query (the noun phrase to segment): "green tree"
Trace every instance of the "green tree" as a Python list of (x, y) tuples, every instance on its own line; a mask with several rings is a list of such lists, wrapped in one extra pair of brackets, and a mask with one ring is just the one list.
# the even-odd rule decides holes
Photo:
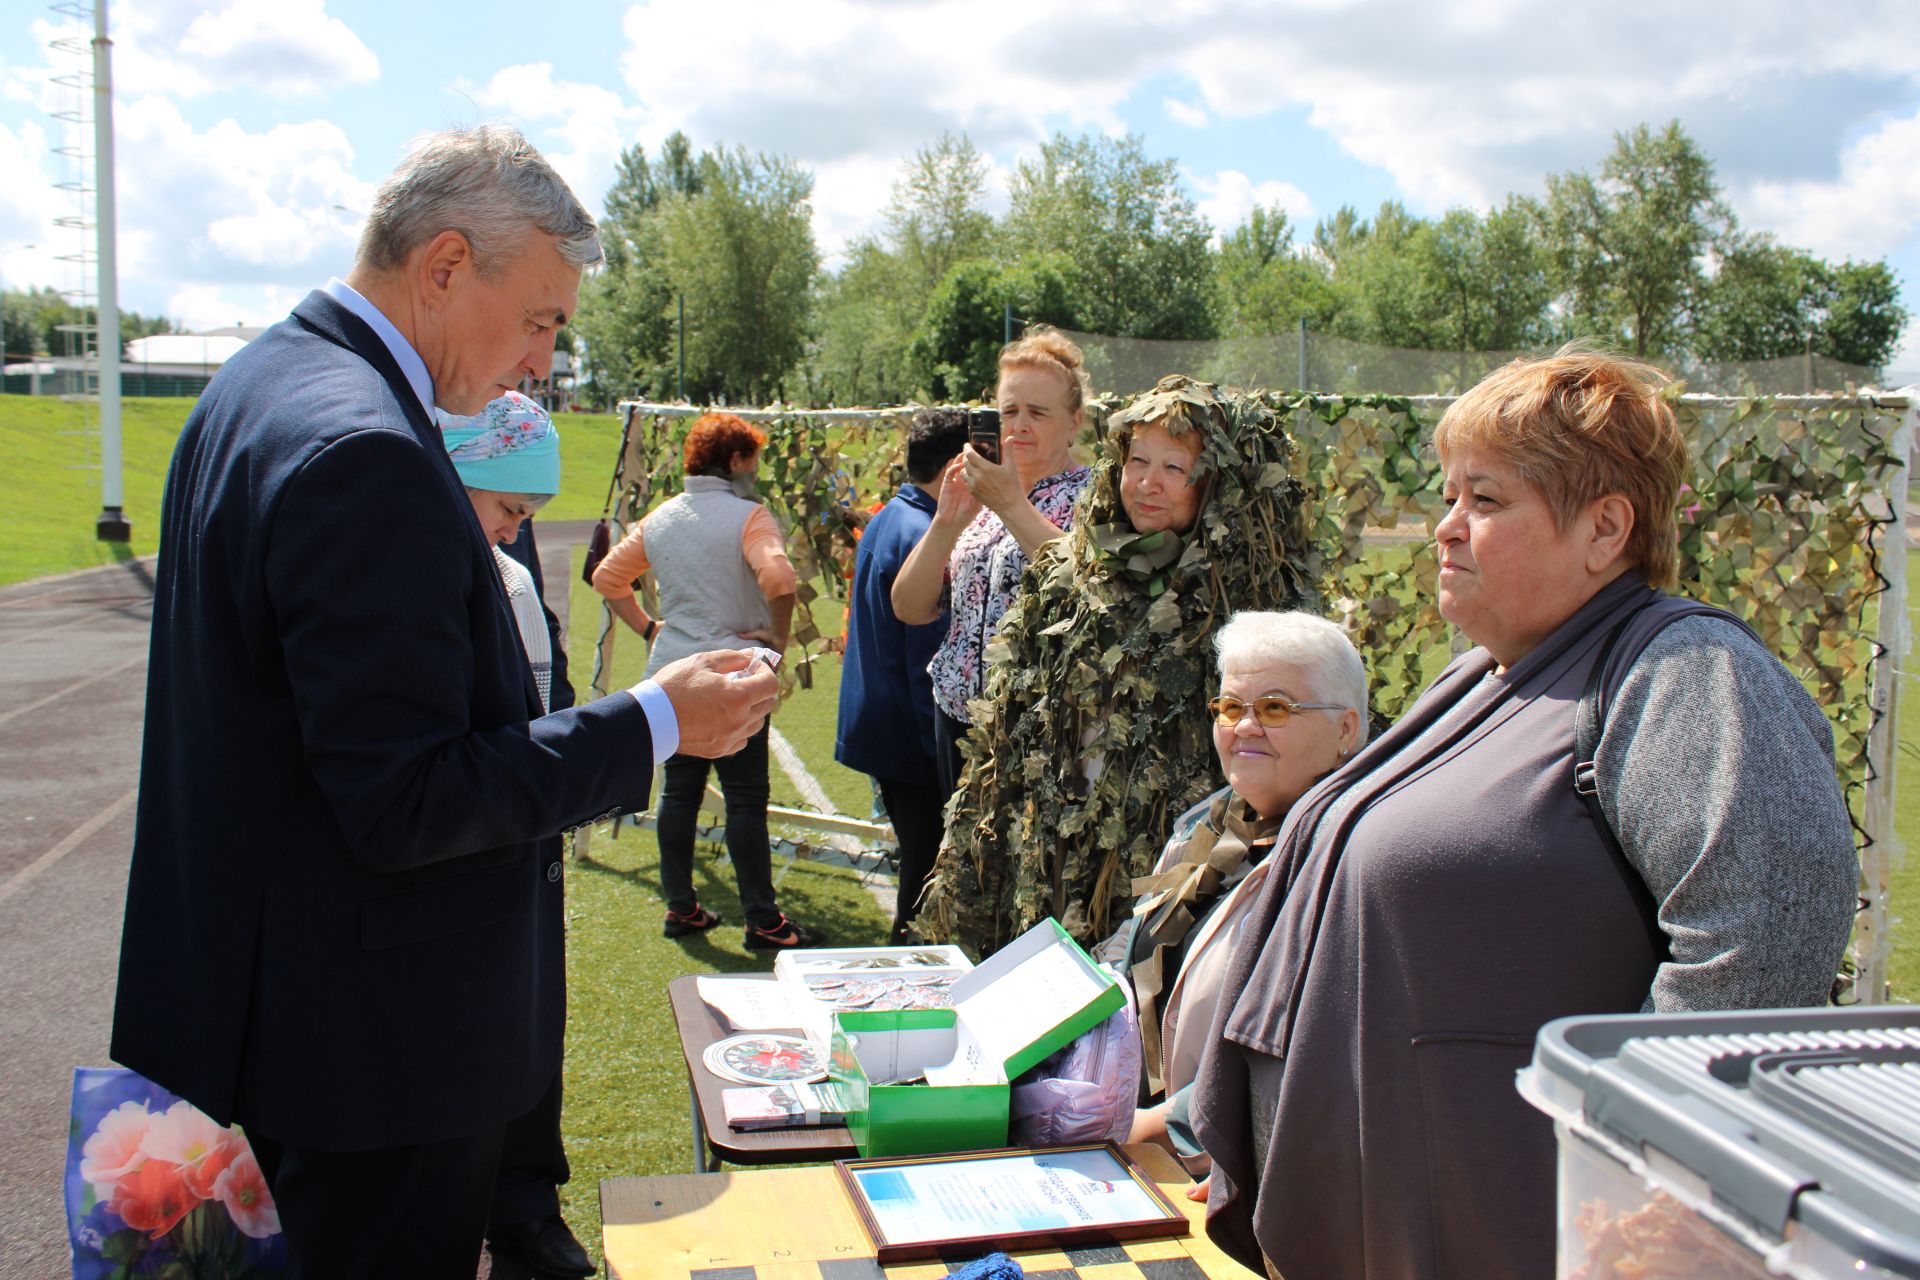
[(622, 154), (599, 227), (605, 263), (583, 282), (578, 316), (572, 326), (591, 377), (583, 394), (603, 407), (626, 394), (666, 399), (676, 393), (674, 337), (676, 301), (662, 261), (657, 214), (663, 201), (698, 195), (701, 180), (686, 137), (677, 132), (666, 139), (657, 169), (637, 143)]
[(932, 295), (956, 264), (984, 258), (992, 248), (994, 225), (984, 206), (986, 164), (967, 136), (946, 134), (905, 161), (894, 183), (880, 235), (857, 238), (845, 249), (845, 266), (818, 282), (815, 341), (807, 362), (809, 398), (839, 404), (897, 403), (928, 392), (928, 371), (911, 359), (910, 346)]
[(687, 312), (687, 393), (697, 401), (721, 397), (736, 403), (759, 403), (784, 394), (785, 380), (802, 355), (807, 335), (813, 280), (820, 261), (811, 231), (812, 176), (783, 157), (720, 149), (702, 154), (698, 166), (699, 191), (660, 202), (656, 214), (663, 272), (672, 291), (685, 296)]
[(929, 301), (908, 353), (917, 373), (935, 400), (960, 401), (991, 395), (1004, 338), (1005, 307), (1010, 303), (1018, 316), (1067, 328), (1085, 327), (1074, 311), (1070, 278), (1073, 265), (1062, 255), (1035, 255), (1008, 267), (979, 259), (956, 263)]
[(905, 285), (922, 305), (956, 263), (989, 254), (994, 227), (984, 207), (986, 162), (966, 135), (945, 134), (935, 143), (916, 152), (895, 182), (885, 217), (887, 249), (900, 259)]
[(1580, 172), (1548, 176), (1545, 227), (1557, 279), (1577, 331), (1599, 334), (1644, 357), (1670, 355), (1684, 348), (1708, 289), (1708, 256), (1727, 249), (1736, 227), (1715, 181), (1713, 165), (1675, 120), (1657, 133), (1644, 124), (1619, 135), (1598, 179)]
[(1217, 335), (1209, 226), (1181, 185), (1174, 160), (1149, 161), (1140, 138), (1070, 138), (1058, 134), (1042, 146), (1039, 158), (1019, 164), (1011, 182), (1011, 208), (1005, 230), (1005, 257), (1013, 263), (1043, 255), (1061, 260), (1072, 309), (1087, 330), (1114, 336), (1177, 339), (1208, 338)]
[(1325, 257), (1294, 250), (1293, 229), (1285, 212), (1276, 206), (1254, 208), (1246, 221), (1223, 238), (1215, 259), (1222, 332), (1233, 337), (1264, 336), (1295, 330), (1303, 319), (1310, 328), (1324, 329), (1337, 311), (1339, 302)]
[(1525, 350), (1549, 342), (1552, 332), (1549, 308), (1553, 295), (1547, 254), (1537, 235), (1537, 207), (1523, 198), (1511, 196), (1506, 204), (1482, 217), (1471, 210), (1456, 209), (1418, 230), (1412, 244), (1420, 300), (1427, 312), (1424, 325), (1432, 349), (1467, 351)]
[(1901, 304), (1898, 278), (1885, 261), (1859, 263), (1849, 261), (1830, 267), (1833, 291), (1814, 346), (1817, 352), (1833, 359), (1884, 371), (1894, 356), (1911, 313)]

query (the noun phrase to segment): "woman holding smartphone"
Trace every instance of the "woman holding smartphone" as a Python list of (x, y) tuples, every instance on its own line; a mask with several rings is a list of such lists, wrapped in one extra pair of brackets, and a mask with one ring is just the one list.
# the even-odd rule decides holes
[(1042, 546), (1072, 527), (1074, 505), (1090, 479), (1089, 468), (1075, 464), (1068, 452), (1082, 425), (1088, 383), (1080, 348), (1056, 331), (1038, 327), (1002, 350), (996, 395), (1000, 424), (1000, 459), (990, 458), (971, 443), (948, 468), (933, 522), (901, 569), (891, 593), (894, 612), (904, 624), (921, 625), (936, 621), (945, 607), (949, 612), (949, 630), (930, 665), (936, 708), (936, 760), (941, 788), (950, 793), (958, 784), (961, 767), (960, 744), (970, 720), (967, 703), (983, 693), (986, 672), (985, 647), (999, 621), (1016, 598), (1028, 559)]
[[(683, 656), (723, 648), (750, 650), (764, 644), (777, 656), (786, 649), (798, 582), (778, 528), (753, 488), (766, 435), (733, 414), (709, 413), (694, 422), (684, 445), (684, 492), (657, 507), (613, 548), (593, 573), (593, 585), (615, 614), (651, 644), (647, 675)], [(725, 838), (746, 920), (745, 943), (749, 950), (772, 951), (819, 945), (825, 936), (787, 916), (777, 906), (771, 876), (767, 808), (769, 800), (769, 725), (765, 725), (739, 752), (716, 761), (676, 753), (665, 762), (657, 821), (665, 936), (684, 937), (722, 922), (695, 897), (692, 869), (699, 806), (712, 768), (725, 798)], [(633, 594), (633, 581), (650, 568), (656, 575), (663, 616), (648, 617)]]

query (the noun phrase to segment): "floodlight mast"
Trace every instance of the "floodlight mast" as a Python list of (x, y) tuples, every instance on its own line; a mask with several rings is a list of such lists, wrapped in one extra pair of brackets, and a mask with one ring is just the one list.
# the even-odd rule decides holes
[(116, 213), (110, 42), (108, 35), (107, 0), (94, 0), (94, 38), (92, 42), (94, 67), (97, 215), (98, 293), (96, 335), (101, 441), (102, 509), (95, 524), (99, 541), (130, 542), (130, 523), (124, 513), (121, 404), (121, 343), (117, 298)]

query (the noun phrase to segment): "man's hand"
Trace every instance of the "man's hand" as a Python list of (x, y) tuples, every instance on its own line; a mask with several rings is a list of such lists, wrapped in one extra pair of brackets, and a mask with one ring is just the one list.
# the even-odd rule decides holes
[(718, 650), (697, 654), (666, 665), (652, 677), (672, 702), (680, 730), (679, 752), (712, 760), (736, 753), (757, 732), (779, 700), (779, 680), (773, 670), (743, 651)]

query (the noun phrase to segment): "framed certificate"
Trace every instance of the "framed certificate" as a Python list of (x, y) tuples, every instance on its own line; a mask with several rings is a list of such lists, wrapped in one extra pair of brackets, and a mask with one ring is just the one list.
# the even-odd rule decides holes
[(838, 1161), (835, 1165), (882, 1263), (944, 1257), (972, 1257), (986, 1252), (1066, 1247), (1156, 1236), (1189, 1235), (1189, 1220), (1118, 1147), (1111, 1142), (1054, 1148), (992, 1150), (945, 1155)]

